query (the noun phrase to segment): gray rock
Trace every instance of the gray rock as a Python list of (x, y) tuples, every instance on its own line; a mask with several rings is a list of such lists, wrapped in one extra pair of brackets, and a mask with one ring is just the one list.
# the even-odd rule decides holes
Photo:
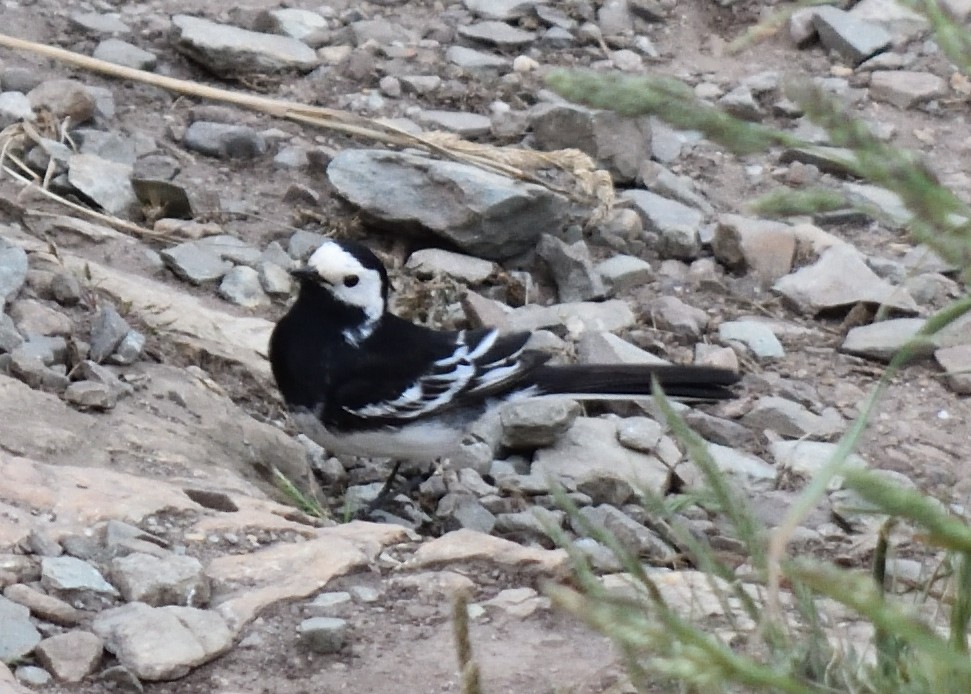
[(234, 265), (223, 259), (217, 251), (210, 246), (200, 246), (196, 241), (190, 241), (161, 251), (160, 254), (165, 264), (179, 277), (194, 284), (201, 284), (221, 279)]
[(799, 311), (814, 314), (827, 310), (850, 307), (861, 302), (872, 304), (884, 304), (899, 311), (912, 314), (917, 312), (917, 306), (905, 289), (893, 286), (877, 276), (866, 264), (858, 251), (850, 245), (836, 245), (825, 250), (814, 264), (803, 268), (778, 280), (773, 286), (773, 290), (781, 295)]
[[(839, 444), (815, 441), (776, 441), (769, 444), (769, 449), (778, 468), (790, 471), (804, 478), (810, 478), (814, 476), (830, 462), (839, 448)], [(867, 467), (865, 460), (858, 454), (852, 453), (847, 458), (844, 464), (848, 467), (859, 468)], [(831, 491), (842, 487), (842, 476), (835, 476), (826, 487)]]
[(28, 608), (13, 602), (4, 597), (0, 597), (0, 663), (9, 663), (17, 661), (30, 654), (41, 639), (41, 635), (30, 621), (30, 612)]
[(268, 144), (263, 136), (248, 126), (204, 121), (195, 121), (187, 129), (183, 138), (183, 145), (188, 149), (215, 157), (233, 159), (253, 159), (268, 152)]
[(500, 411), (500, 420), (502, 427), (502, 443), (505, 447), (515, 449), (523, 448), (530, 449), (552, 445), (563, 433), (569, 429), (580, 412), (580, 407), (575, 401), (565, 398), (535, 398), (506, 404)]
[(463, 4), (467, 10), (477, 16), (488, 20), (509, 21), (526, 16), (542, 5), (547, 0), (463, 0)]
[[(717, 468), (747, 488), (755, 490), (763, 490), (774, 489), (778, 471), (759, 457), (721, 445), (710, 443), (706, 446)], [(704, 488), (706, 484), (701, 473), (691, 461), (678, 466), (676, 473), (685, 483), (688, 488), (695, 489)]]
[(445, 519), (446, 526), (452, 529), (465, 528), (488, 534), (492, 532), (495, 525), (495, 517), (480, 501), (470, 494), (460, 494), (450, 493), (441, 498), (436, 511), (436, 516)]
[[(694, 182), (690, 177), (677, 175), (657, 162), (650, 161), (643, 164), (638, 174), (638, 178), (642, 181), (645, 188), (666, 198), (673, 199), (700, 210), (707, 215), (714, 212), (712, 205), (700, 194), (696, 191)], [(657, 132), (657, 127), (655, 123), (655, 135)]]
[(0, 94), (0, 128), (5, 128), (8, 126), (21, 121), (34, 121), (33, 109), (28, 98), (24, 93), (17, 91), (5, 91)]
[(854, 152), (845, 148), (820, 145), (816, 146), (792, 147), (786, 149), (779, 155), (779, 164), (791, 164), (795, 162), (809, 166), (814, 166), (822, 172), (845, 178), (858, 175), (859, 163)]
[(484, 21), (476, 23), (457, 27), (457, 33), (461, 36), (479, 42), (503, 48), (519, 49), (532, 43), (536, 38), (536, 33), (514, 27), (502, 21)]
[(358, 20), (351, 24), (350, 28), (354, 38), (355, 45), (359, 47), (370, 41), (383, 45), (390, 45), (396, 42), (405, 43), (415, 43), (419, 36), (412, 30), (383, 18)]
[(755, 98), (750, 88), (744, 85), (739, 85), (718, 99), (718, 104), (728, 113), (743, 120), (759, 122), (763, 119), (764, 115), (761, 107)]
[(876, 207), (879, 211), (881, 220), (891, 226), (897, 228), (904, 228), (911, 222), (913, 215), (902, 200), (897, 194), (882, 187), (860, 183), (844, 182), (843, 187), (850, 202), (857, 204)]
[(100, 674), (98, 679), (111, 689), (130, 694), (142, 694), (144, 691), (144, 687), (138, 677), (127, 668), (121, 665), (115, 665), (104, 669)]
[(92, 154), (80, 153), (71, 156), (68, 163), (68, 179), (69, 183), (109, 213), (118, 216), (125, 216), (138, 202), (131, 182), (132, 166), (107, 160)]
[(842, 418), (826, 417), (814, 414), (798, 402), (775, 396), (767, 396), (760, 399), (742, 419), (743, 424), (755, 430), (763, 431), (770, 430), (782, 436), (791, 438), (812, 437), (825, 438), (838, 434), (843, 428)]
[[(460, 163), (440, 161), (414, 154), (376, 150), (344, 150), (335, 157), (327, 169), (328, 177), (340, 195), (362, 210), (363, 215), (376, 225), (395, 230), (422, 229), (430, 231), (471, 254), (491, 259), (504, 259), (531, 249), (542, 231), (558, 229), (566, 216), (568, 204), (565, 199), (538, 185), (520, 182)], [(429, 191), (435, 191), (435, 200), (429, 200)]]
[[(927, 17), (913, 10), (896, 0), (862, 0), (851, 8), (850, 14), (863, 20), (882, 26), (894, 35), (895, 44), (900, 45), (916, 38), (928, 30), (929, 24)], [(947, 10), (947, 3), (942, 3), (941, 8)]]
[(60, 682), (77, 683), (95, 671), (100, 664), (104, 648), (103, 641), (96, 635), (86, 631), (74, 630), (46, 638), (35, 648), (35, 655), (39, 663), (49, 670)]
[(20, 380), (32, 388), (58, 393), (63, 392), (68, 386), (70, 382), (67, 376), (61, 371), (56, 371), (46, 366), (40, 358), (26, 354), (22, 345), (11, 352), (7, 368), (11, 376)]
[(52, 277), (50, 288), (51, 294), (56, 301), (63, 306), (73, 306), (79, 303), (81, 299), (81, 284), (74, 274), (67, 272), (59, 272)]
[(259, 281), (264, 291), (271, 296), (288, 296), (292, 289), (293, 282), (289, 272), (279, 265), (273, 262), (267, 261), (261, 261), (258, 268)]
[(98, 364), (90, 360), (85, 360), (78, 365), (76, 369), (72, 372), (72, 376), (78, 376), (87, 381), (98, 383), (107, 386), (116, 399), (125, 396), (129, 395), (133, 392), (133, 388), (128, 384), (121, 381), (115, 374), (111, 368)]
[(949, 92), (947, 83), (940, 77), (928, 72), (900, 70), (881, 70), (872, 72), (869, 88), (870, 97), (875, 101), (886, 102), (904, 110), (931, 100), (946, 97)]
[[(663, 564), (672, 560), (678, 552), (650, 530), (611, 505), (602, 504), (595, 507), (590, 506), (580, 509), (580, 515), (596, 530), (610, 533), (626, 551), (635, 556), (647, 558), (651, 563)], [(582, 525), (574, 521), (573, 528), (579, 534), (586, 537), (587, 533)]]
[(758, 357), (762, 359), (780, 358), (785, 356), (784, 348), (771, 329), (763, 323), (754, 321), (729, 321), (719, 325), (719, 338), (724, 342), (735, 341), (745, 345)]
[(173, 38), (176, 49), (219, 76), (230, 77), (251, 73), (275, 73), (288, 70), (309, 71), (318, 66), (319, 60), (314, 50), (303, 43), (288, 36), (260, 33), (185, 15), (176, 15), (171, 20), (177, 31)]
[(518, 308), (509, 313), (507, 317), (507, 324), (511, 330), (530, 330), (547, 329), (564, 331), (577, 335), (587, 332), (615, 332), (632, 326), (635, 322), (635, 316), (627, 302), (620, 300), (610, 300), (602, 302), (583, 302), (556, 304), (549, 306), (542, 306), (531, 304)]
[(609, 170), (616, 181), (629, 182), (635, 180), (641, 165), (651, 157), (651, 123), (648, 117), (628, 118), (610, 111), (601, 111), (564, 103), (540, 103), (529, 111), (529, 122), (533, 131), (537, 148), (545, 150), (576, 148), (588, 154)]
[(560, 509), (553, 510), (547, 509), (540, 506), (536, 506), (531, 509), (517, 512), (497, 514), (494, 531), (496, 535), (521, 541), (548, 541), (552, 539), (550, 529), (560, 529), (564, 524), (566, 513)]
[(634, 256), (620, 254), (612, 256), (594, 267), (611, 293), (619, 293), (632, 288), (647, 284), (655, 278), (653, 270), (648, 262)]
[(320, 654), (331, 654), (340, 651), (346, 641), (349, 628), (346, 620), (340, 618), (326, 617), (313, 617), (302, 621), (298, 626), (298, 633), (301, 641), (312, 652)]
[[(840, 349), (844, 352), (888, 362), (900, 349), (924, 327), (925, 319), (917, 318), (903, 318), (901, 319), (892, 319), (853, 328), (848, 332)], [(929, 357), (936, 350), (932, 340), (927, 343), (916, 348), (915, 356)]]
[(92, 324), (91, 337), (90, 358), (97, 363), (101, 363), (108, 359), (131, 329), (127, 321), (122, 317), (111, 303), (104, 303), (99, 310)]
[(935, 359), (945, 372), (947, 385), (954, 393), (965, 394), (971, 393), (971, 345), (956, 345), (937, 350), (934, 354)]
[(429, 94), (437, 90), (442, 82), (441, 78), (436, 75), (401, 75), (399, 79), (404, 92), (419, 95)]
[(660, 237), (657, 247), (659, 254), (664, 258), (673, 258), (690, 261), (700, 254), (702, 246), (702, 242), (699, 229), (697, 227), (681, 225), (674, 225), (665, 227), (659, 231)]
[(586, 243), (582, 240), (569, 244), (549, 234), (543, 234), (536, 249), (537, 254), (547, 265), (556, 284), (560, 301), (575, 302), (603, 298), (606, 291), (599, 274), (595, 271), (590, 253)]
[(597, 331), (588, 331), (581, 335), (577, 345), (577, 358), (580, 363), (591, 364), (614, 364), (618, 363), (635, 364), (667, 364), (667, 361), (609, 332)]
[(959, 268), (952, 263), (943, 259), (934, 251), (924, 244), (920, 244), (907, 251), (900, 262), (915, 274), (931, 272), (946, 274), (957, 272)]
[(269, 305), (269, 299), (264, 292), (261, 283), (259, 273), (251, 267), (241, 265), (232, 268), (224, 276), (220, 284), (218, 292), (226, 300), (246, 308), (255, 308)]
[(705, 311), (689, 305), (674, 296), (660, 296), (651, 301), (644, 309), (645, 316), (649, 318), (651, 323), (660, 329), (670, 331), (676, 334), (693, 338), (699, 337), (707, 327), (709, 319)]
[[(971, 4), (966, 0), (944, 0), (939, 4), (946, 14), (963, 24), (971, 17)], [(921, 19), (927, 20), (922, 15), (919, 15)], [(4, 76), (4, 84), (7, 84), (6, 78)]]
[(0, 313), (0, 353), (7, 353), (12, 351), (18, 347), (24, 342), (23, 337), (16, 327), (12, 319), (4, 313)]
[(309, 10), (290, 8), (277, 8), (262, 12), (256, 18), (254, 29), (258, 31), (285, 35), (297, 40), (303, 40), (315, 33), (328, 28), (327, 19), (320, 14)]
[(617, 439), (617, 426), (615, 422), (603, 419), (579, 417), (565, 434), (559, 438), (553, 447), (541, 449), (536, 452), (532, 468), (532, 474), (558, 481), (569, 489), (580, 491), (590, 496), (594, 503), (606, 503), (618, 506), (636, 497), (639, 490), (646, 489), (659, 493), (665, 488), (668, 478), (668, 468), (656, 457), (633, 451), (621, 445)]
[(453, 132), (467, 138), (477, 138), (488, 134), (491, 129), (491, 118), (477, 114), (458, 111), (432, 110), (422, 110), (416, 117), (417, 121), (427, 128), (444, 130), (449, 132)]
[[(570, 32), (574, 31), (579, 27), (578, 22), (567, 14), (562, 8), (555, 6), (550, 6), (543, 4), (539, 4), (533, 9), (537, 16), (544, 24)], [(499, 17), (486, 17), (505, 21), (509, 18)]]
[(40, 138), (27, 154), (26, 163), (36, 171), (46, 174), (49, 168), (55, 177), (67, 171), (67, 163), (74, 152), (72, 148), (62, 143), (46, 138)]
[(90, 381), (78, 381), (70, 384), (63, 393), (66, 401), (81, 409), (87, 409), (105, 411), (113, 408), (117, 401), (117, 396), (110, 387), (104, 384)]
[(75, 12), (70, 15), (70, 21), (72, 25), (83, 30), (96, 34), (126, 34), (131, 31), (130, 27), (122, 21), (117, 13), (112, 13), (104, 14), (96, 12), (89, 12), (85, 13)]
[(481, 498), (489, 495), (493, 495), (497, 493), (498, 489), (484, 480), (479, 472), (471, 468), (463, 468), (458, 470), (458, 480), (457, 482), (459, 490), (466, 490)]
[(42, 559), (41, 568), (41, 583), (45, 588), (60, 591), (87, 591), (95, 593), (114, 596), (118, 595), (118, 591), (111, 584), (107, 582), (99, 571), (90, 564), (74, 557), (66, 556), (46, 557)]
[(14, 677), (20, 682), (28, 686), (35, 687), (42, 687), (51, 683), (52, 679), (52, 675), (41, 667), (26, 665), (20, 665), (14, 671)]
[(68, 117), (75, 126), (92, 119), (99, 108), (92, 88), (76, 80), (62, 79), (48, 79), (39, 84), (27, 94), (28, 98), (33, 109), (47, 109), (59, 120)]
[(632, 450), (648, 453), (652, 453), (656, 451), (663, 437), (664, 427), (657, 422), (646, 417), (631, 417), (623, 419), (617, 428), (617, 439), (624, 446)]
[(499, 269), (495, 263), (472, 256), (434, 248), (427, 248), (416, 251), (410, 255), (405, 265), (406, 269), (412, 270), (418, 278), (429, 278), (439, 274), (447, 276), (471, 285), (482, 284), (495, 275)]
[(0, 238), (0, 313), (6, 302), (13, 299), (19, 292), (25, 281), (28, 268), (28, 261), (26, 253), (23, 249)]
[(685, 420), (692, 429), (705, 439), (711, 442), (734, 448), (749, 448), (755, 444), (755, 436), (750, 429), (732, 420), (714, 416), (696, 409), (688, 409), (684, 415)]
[(877, 53), (887, 49), (892, 44), (892, 36), (882, 27), (860, 18), (850, 13), (832, 6), (823, 6), (816, 9), (812, 20), (821, 41), (828, 49), (836, 51), (854, 66)]
[[(133, 166), (138, 158), (140, 150), (137, 137), (128, 137), (118, 132), (97, 130), (89, 128), (75, 130), (81, 141), (80, 152), (95, 155), (107, 160)], [(155, 149), (154, 140), (151, 146)]]
[(210, 592), (209, 582), (204, 573), (202, 564), (194, 557), (170, 554), (158, 557), (143, 553), (134, 553), (127, 556), (115, 558), (111, 566), (111, 578), (127, 602), (143, 602), (153, 606), (172, 605), (202, 606), (208, 603)]
[(619, 558), (607, 547), (601, 544), (592, 538), (582, 537), (575, 540), (572, 544), (573, 548), (582, 553), (596, 571), (604, 573), (615, 573), (623, 570), (623, 566)]
[(259, 263), (262, 257), (262, 253), (259, 249), (237, 237), (227, 234), (208, 236), (193, 242), (199, 248), (211, 249), (217, 253), (224, 259), (236, 264), (246, 265), (252, 267)]
[(281, 149), (273, 158), (273, 165), (277, 168), (287, 170), (297, 170), (306, 168), (309, 164), (307, 154), (307, 148), (300, 146), (288, 146)]
[(660, 234), (671, 229), (698, 229), (704, 220), (704, 216), (702, 212), (677, 201), (662, 197), (649, 191), (635, 189), (622, 192), (619, 197), (623, 200), (628, 200), (633, 203), (634, 210), (640, 215), (646, 229)]
[(576, 42), (576, 38), (571, 31), (563, 28), (554, 26), (550, 28), (541, 36), (539, 41), (541, 45), (553, 49), (559, 49), (572, 47)]
[(599, 26), (604, 36), (614, 36), (628, 34), (634, 30), (633, 18), (630, 12), (627, 0), (606, 0), (597, 11), (597, 18)]
[(298, 230), (290, 237), (287, 247), (287, 253), (293, 260), (303, 261), (307, 260), (318, 247), (328, 238), (321, 233)]
[(104, 640), (106, 649), (117, 657), (119, 662), (140, 679), (149, 681), (170, 680), (184, 676), (192, 669), (219, 656), (232, 646), (233, 635), (222, 617), (214, 612), (179, 606), (154, 607), (137, 602), (99, 612), (91, 623), (92, 631)]
[(712, 244), (715, 257), (728, 267), (736, 271), (752, 272), (763, 286), (768, 286), (791, 271), (796, 251), (796, 238), (789, 225), (769, 220), (752, 219), (726, 213), (719, 218)]
[[(288, 253), (278, 241), (271, 241), (265, 248), (260, 258), (261, 262), (267, 262), (272, 263), (287, 271), (295, 268), (298, 264)], [(323, 239), (323, 235), (315, 235), (318, 239)]]
[(151, 52), (122, 40), (111, 38), (100, 42), (93, 52), (93, 58), (140, 70), (153, 71), (157, 64), (157, 56)]
[(643, 58), (637, 53), (628, 49), (622, 49), (610, 52), (610, 60), (618, 70), (625, 72), (641, 72), (643, 69)]
[(110, 357), (110, 361), (115, 364), (126, 365), (136, 362), (141, 356), (145, 347), (146, 339), (144, 334), (135, 330), (130, 330), (121, 341), (116, 348), (114, 354)]
[(30, 336), (69, 336), (73, 331), (73, 321), (62, 312), (34, 299), (20, 299), (11, 304), (8, 312), (22, 334)]
[(508, 59), (485, 52), (454, 45), (446, 49), (446, 58), (448, 62), (466, 70), (474, 71), (485, 70), (496, 70), (510, 67), (512, 63)]
[(352, 607), (352, 596), (347, 591), (332, 591), (318, 594), (311, 602), (307, 603), (304, 607), (305, 612), (313, 617), (331, 617), (340, 616)]
[(39, 358), (47, 366), (65, 363), (67, 355), (67, 343), (65, 338), (60, 336), (51, 336), (33, 335), (13, 348), (19, 348), (20, 353), (32, 358)]

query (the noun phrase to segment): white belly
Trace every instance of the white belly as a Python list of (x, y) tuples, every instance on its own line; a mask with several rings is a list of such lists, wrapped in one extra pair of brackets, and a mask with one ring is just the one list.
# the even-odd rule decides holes
[(293, 413), (293, 419), (302, 432), (332, 454), (366, 457), (389, 458), (401, 460), (430, 461), (451, 455), (457, 448), (464, 433), (461, 429), (433, 420), (416, 422), (395, 430), (376, 429), (362, 432), (336, 434), (328, 430), (313, 413), (305, 411)]

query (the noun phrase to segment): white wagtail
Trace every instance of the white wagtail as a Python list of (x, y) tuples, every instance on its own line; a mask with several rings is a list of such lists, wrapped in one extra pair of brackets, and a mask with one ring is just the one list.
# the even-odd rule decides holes
[(327, 240), (315, 251), (305, 266), (292, 272), (300, 281), (298, 299), (273, 330), (269, 353), (274, 377), (299, 428), (330, 453), (400, 460), (431, 461), (455, 451), (469, 425), (488, 410), (514, 398), (558, 394), (585, 400), (648, 397), (654, 377), (671, 397), (699, 400), (718, 400), (734, 397), (728, 387), (739, 379), (734, 371), (702, 366), (607, 365), (548, 365), (549, 354), (525, 349), (530, 332), (503, 334), (492, 328), (440, 331), (414, 324), (388, 312), (389, 279), (384, 265), (368, 248), (353, 242)]

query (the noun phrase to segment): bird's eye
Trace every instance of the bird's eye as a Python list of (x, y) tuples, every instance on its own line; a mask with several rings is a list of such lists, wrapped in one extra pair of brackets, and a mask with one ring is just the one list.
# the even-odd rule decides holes
[(359, 277), (356, 275), (348, 275), (343, 278), (343, 283), (345, 287), (353, 287), (357, 285), (359, 281)]

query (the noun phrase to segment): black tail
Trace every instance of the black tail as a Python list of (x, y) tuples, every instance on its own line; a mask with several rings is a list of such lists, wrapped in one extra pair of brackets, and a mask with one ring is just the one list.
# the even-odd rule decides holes
[(650, 396), (652, 387), (652, 378), (656, 378), (667, 395), (671, 397), (698, 400), (722, 400), (734, 398), (735, 394), (728, 388), (741, 378), (736, 372), (720, 368), (699, 366), (618, 364), (541, 366), (531, 374), (542, 394), (567, 394), (583, 396), (593, 399), (600, 395), (612, 400), (618, 397)]

